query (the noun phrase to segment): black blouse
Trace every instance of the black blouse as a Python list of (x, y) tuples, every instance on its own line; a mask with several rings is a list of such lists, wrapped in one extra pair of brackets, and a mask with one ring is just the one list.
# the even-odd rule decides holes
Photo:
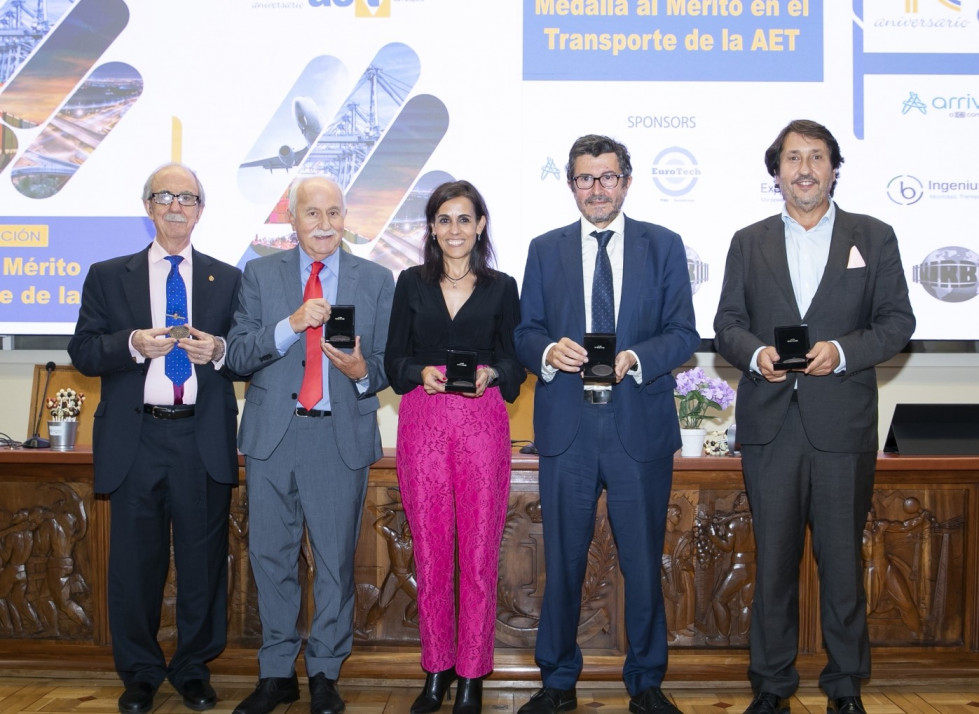
[(454, 319), (450, 317), (439, 283), (426, 283), (422, 278), (420, 265), (403, 270), (396, 285), (385, 353), (385, 367), (391, 386), (396, 393), (403, 394), (422, 384), (422, 369), (430, 365), (445, 365), (447, 349), (477, 351), (478, 364), (491, 366), (499, 375), (496, 383), (506, 401), (514, 401), (527, 374), (516, 358), (512, 334), (521, 317), (516, 282), (511, 276), (495, 271), (490, 279), (480, 279), (471, 295), (458, 311)]

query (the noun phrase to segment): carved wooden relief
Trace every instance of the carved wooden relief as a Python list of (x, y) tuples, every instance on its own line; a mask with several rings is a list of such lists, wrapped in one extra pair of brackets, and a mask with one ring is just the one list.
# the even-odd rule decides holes
[(85, 484), (52, 482), (46, 483), (0, 482), (0, 638), (92, 640), (91, 560), (89, 555), (88, 522), (92, 496), (91, 487)]
[(863, 549), (869, 630), (873, 644), (903, 644), (953, 645), (962, 643), (965, 576), (964, 545), (968, 494), (964, 489), (926, 490), (875, 491), (873, 506), (864, 529)]
[[(877, 491), (864, 533), (865, 582), (871, 639), (874, 645), (954, 645), (963, 643), (965, 582), (964, 537), (969, 492), (964, 489)], [(756, 574), (753, 522), (746, 494), (739, 490), (674, 490), (668, 510), (661, 576), (670, 646), (747, 649)], [(6, 637), (32, 630), (50, 634), (54, 618), (60, 633), (82, 632), (87, 594), (72, 583), (85, 583), (73, 559), (45, 565), (38, 556), (79, 537), (76, 497), (62, 498), (64, 486), (49, 486), (44, 500), (17, 508), (6, 507), (1, 514), (0, 625)], [(360, 644), (418, 646), (418, 612), (412, 536), (400, 500), (399, 489), (388, 481), (368, 487), (356, 563), (355, 639)], [(539, 498), (534, 490), (512, 491), (501, 547), (496, 630), (497, 648), (533, 650), (545, 579), (543, 534)], [(599, 506), (583, 592), (578, 642), (586, 650), (624, 652), (621, 573), (603, 499)], [(233, 492), (230, 517), (228, 635), (231, 646), (256, 647), (262, 642), (256, 592), (248, 560), (247, 494), (244, 484)], [(297, 565), (303, 594), (298, 626), (305, 637), (313, 614), (311, 553), (308, 538), (303, 541)], [(166, 593), (160, 640), (175, 639), (173, 612), (175, 596), (171, 570)], [(34, 565), (27, 585), (20, 585), (16, 563), (25, 559)], [(52, 591), (47, 581), (70, 584), (57, 589), (58, 599), (41, 595)]]

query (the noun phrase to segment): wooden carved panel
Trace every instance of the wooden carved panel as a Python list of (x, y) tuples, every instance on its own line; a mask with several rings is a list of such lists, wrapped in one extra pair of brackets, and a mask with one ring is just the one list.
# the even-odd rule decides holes
[(955, 645), (964, 642), (963, 619), (966, 570), (964, 544), (968, 506), (968, 491), (961, 489), (929, 490), (911, 488), (898, 490), (877, 490), (864, 532), (865, 587), (867, 595), (868, 622), (872, 644), (898, 645), (902, 644)]
[(0, 638), (33, 639), (53, 638), (88, 641), (92, 640), (92, 567), (87, 536), (92, 497), (91, 485), (76, 483), (7, 481), (0, 483)]
[[(355, 638), (363, 644), (418, 644), (417, 585), (415, 579), (411, 535), (396, 487), (369, 488), (357, 562), (357, 603), (355, 621)], [(511, 494), (501, 548), (496, 629), (497, 647), (531, 650), (534, 646), (544, 582), (543, 539), (539, 499), (536, 493), (515, 491)], [(601, 649), (619, 649), (620, 585), (617, 556), (603, 502), (596, 520), (595, 535), (589, 551), (589, 562), (582, 594), (582, 612), (579, 627), (579, 641), (582, 647)]]
[(743, 491), (704, 490), (673, 492), (668, 509), (661, 575), (670, 645), (678, 646), (746, 647), (755, 581), (755, 549), (752, 520), (746, 495)]

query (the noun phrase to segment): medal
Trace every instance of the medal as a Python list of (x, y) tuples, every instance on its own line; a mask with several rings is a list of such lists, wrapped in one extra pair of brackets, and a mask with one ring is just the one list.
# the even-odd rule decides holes
[(175, 325), (170, 327), (169, 336), (177, 340), (187, 338), (190, 334), (189, 329), (185, 323), (180, 325)]

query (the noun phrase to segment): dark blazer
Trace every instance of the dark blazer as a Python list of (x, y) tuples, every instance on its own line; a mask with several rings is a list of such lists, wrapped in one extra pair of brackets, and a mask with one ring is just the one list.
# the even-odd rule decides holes
[[(740, 443), (764, 444), (774, 440), (789, 407), (796, 378), (800, 412), (808, 438), (817, 449), (844, 452), (876, 451), (878, 447), (877, 420), (877, 385), (875, 365), (897, 354), (907, 343), (916, 327), (895, 233), (889, 225), (869, 216), (848, 213), (837, 207), (827, 266), (807, 313), (800, 316), (788, 269), (782, 216), (777, 214), (738, 231), (733, 237), (727, 259), (721, 297), (714, 323), (716, 350), (743, 374), (738, 388), (735, 419)], [(749, 371), (750, 361), (757, 347), (774, 344), (774, 327), (807, 323), (811, 342), (838, 340), (846, 359), (846, 373), (818, 377), (792, 374), (782, 383), (772, 383)], [(847, 268), (853, 246), (859, 251), (866, 266)]]
[[(239, 448), (248, 456), (263, 460), (268, 458), (281, 441), (294, 415), (302, 379), (305, 356), (305, 333), (281, 358), (275, 346), (274, 331), (277, 323), (294, 312), (303, 303), (303, 288), (300, 277), (299, 247), (250, 261), (246, 264), (238, 304), (229, 338), (227, 363), (237, 373), (251, 376), (239, 433)], [(376, 416), (380, 404), (376, 393), (388, 386), (383, 361), (394, 288), (393, 276), (388, 269), (343, 251), (340, 256), (337, 304), (353, 304), (355, 308), (355, 329), (361, 340), (361, 350), (368, 366), (369, 390), (361, 396), (353, 381), (334, 368), (329, 370), (329, 392), (339, 454), (349, 469), (365, 468), (383, 455)]]
[[(629, 375), (613, 388), (613, 406), (616, 426), (625, 450), (639, 462), (669, 456), (680, 446), (679, 430), (673, 393), (675, 384), (671, 371), (689, 359), (699, 344), (685, 251), (680, 236), (660, 226), (626, 218), (624, 232), (624, 267), (616, 330), (616, 352), (632, 349), (642, 364), (643, 383), (639, 384)], [(565, 336), (581, 344), (586, 333), (580, 220), (537, 237), (530, 244), (521, 297), (521, 321), (514, 333), (518, 359), (539, 378), (545, 347)], [(542, 456), (558, 455), (568, 448), (577, 433), (583, 407), (581, 375), (559, 371), (550, 382), (537, 381), (534, 414), (535, 444)]]
[[(96, 492), (111, 493), (121, 484), (136, 458), (143, 418), (143, 399), (145, 378), (150, 362), (136, 363), (130, 354), (129, 339), (132, 331), (152, 326), (149, 289), (148, 247), (138, 253), (93, 264), (85, 280), (78, 320), (67, 350), (74, 365), (84, 375), (101, 377), (101, 399), (94, 413), (93, 446)], [(215, 482), (237, 484), (238, 468), (235, 440), (238, 408), (232, 382), (233, 376), (226, 368), (219, 372), (209, 365), (193, 365), (198, 381), (198, 392), (196, 405), (197, 443), (204, 466)], [(193, 249), (193, 327), (222, 338), (228, 334), (241, 276), (238, 269)]]

